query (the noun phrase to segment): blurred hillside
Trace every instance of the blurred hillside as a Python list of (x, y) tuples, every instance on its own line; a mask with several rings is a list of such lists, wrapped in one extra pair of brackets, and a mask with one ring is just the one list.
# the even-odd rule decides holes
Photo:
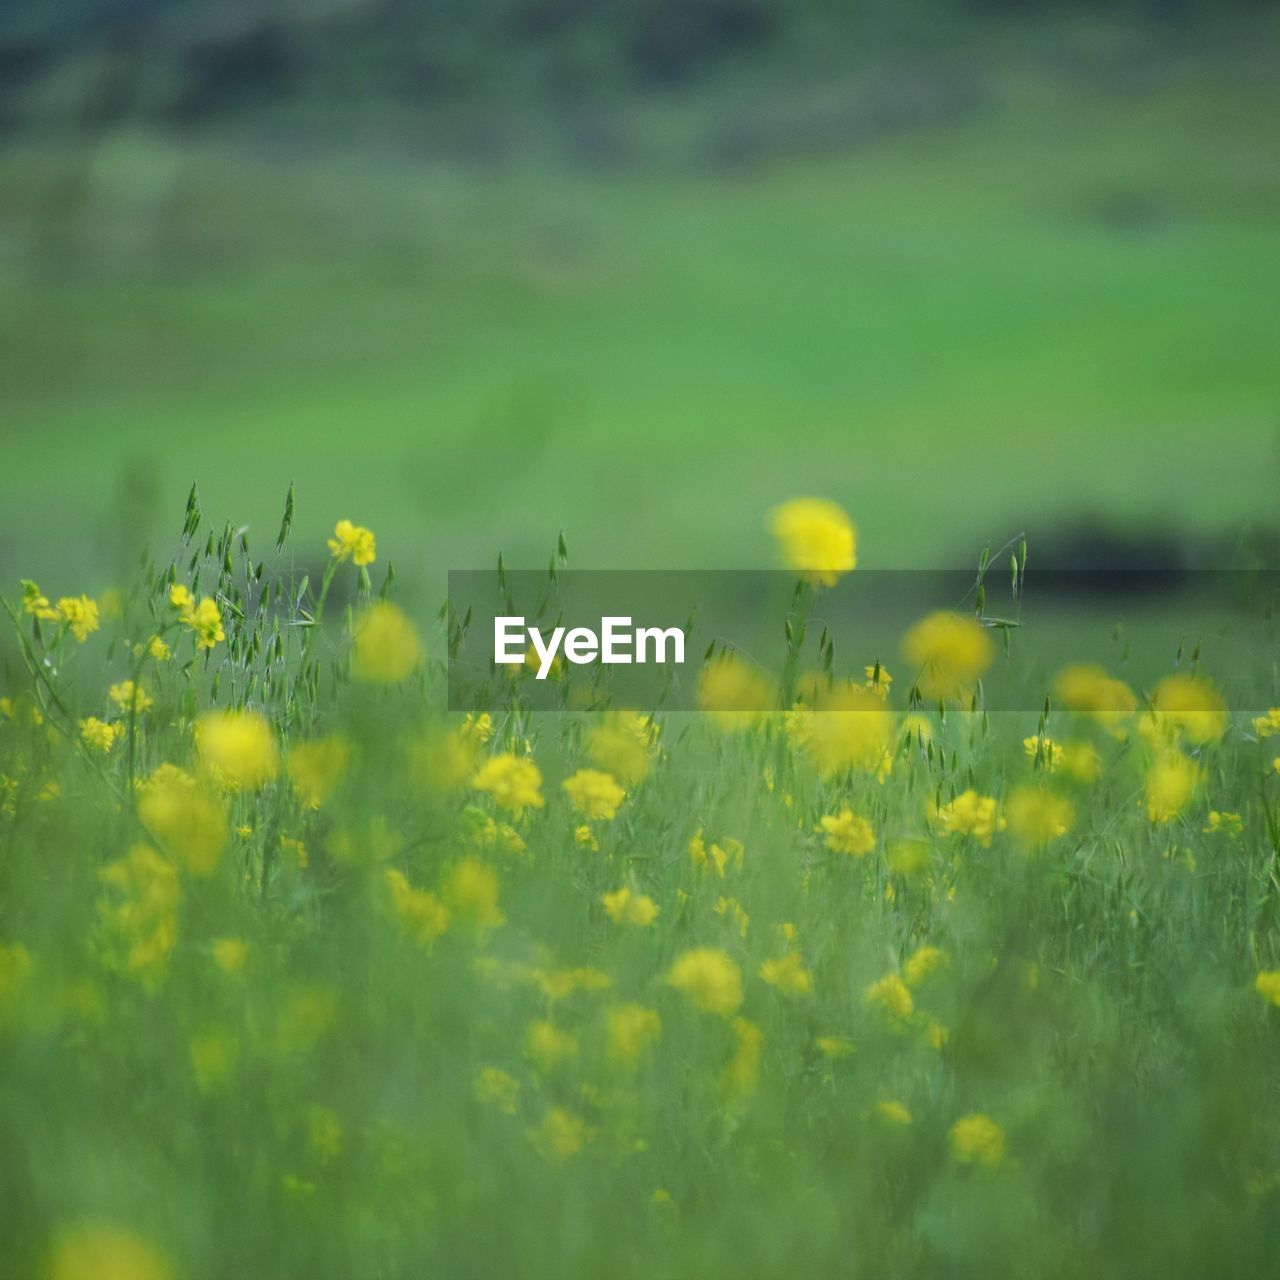
[[(272, 537), (287, 483), (297, 480), (299, 546), (344, 515), (369, 523), (417, 576), (493, 560), (539, 564), (563, 526), (578, 565), (765, 565), (773, 554), (760, 515), (781, 497), (814, 490), (844, 501), (862, 526), (864, 564), (969, 564), (982, 543), (1027, 527), (1034, 546), (1228, 547), (1242, 524), (1273, 524), (1280, 441), (1273, 302), (1280, 289), (1280, 61), (1275, 6), (1166, 4), (1133, 7), (919, 4), (864, 6), (846, 18), (815, 4), (492, 5), (117, 3), (21, 4), (4, 8), (0, 84), (0, 570), (105, 582), (124, 573), (142, 536), (171, 533), (194, 478), (212, 515), (249, 521), (258, 540)], [(644, 61), (635, 33), (659, 28), (676, 49)]]

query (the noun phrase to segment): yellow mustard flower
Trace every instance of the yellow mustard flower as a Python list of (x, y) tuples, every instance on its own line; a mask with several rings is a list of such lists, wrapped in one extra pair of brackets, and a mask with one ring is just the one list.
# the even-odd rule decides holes
[(327, 543), (331, 556), (340, 562), (351, 559), (356, 566), (366, 566), (376, 561), (376, 539), (374, 533), (367, 528), (356, 525), (348, 519), (341, 519), (336, 524), (333, 535)]
[(96, 602), (87, 596), (82, 595), (78, 597), (64, 597), (59, 599), (57, 603), (58, 614), (78, 642), (84, 643), (90, 634), (99, 629), (100, 621), (99, 608)]
[(723, 1073), (723, 1083), (727, 1093), (736, 1098), (744, 1097), (754, 1091), (758, 1082), (763, 1033), (759, 1027), (744, 1017), (736, 1017), (731, 1025), (734, 1039), (734, 1051)]
[(1198, 765), (1180, 752), (1172, 749), (1161, 752), (1148, 769), (1145, 786), (1145, 800), (1148, 820), (1154, 824), (1169, 823), (1176, 819), (1189, 802), (1201, 778), (1201, 771)]
[(496, 1067), (488, 1066), (481, 1068), (474, 1079), (472, 1087), (474, 1096), (481, 1102), (493, 1106), (504, 1114), (512, 1115), (516, 1113), (520, 1089), (520, 1082), (504, 1070)]
[(911, 1112), (901, 1103), (895, 1100), (883, 1100), (876, 1104), (877, 1113), (880, 1117), (891, 1125), (901, 1127), (911, 1126), (912, 1122)]
[(674, 962), (666, 976), (667, 983), (680, 992), (699, 1010), (726, 1017), (737, 1011), (743, 1000), (742, 974), (737, 964), (724, 952), (715, 948), (699, 947), (684, 952)]
[(1005, 820), (998, 810), (997, 802), (994, 797), (980, 795), (972, 789), (967, 789), (947, 804), (937, 807), (933, 818), (944, 834), (972, 835), (983, 847), (989, 847), (994, 833), (1005, 828)]
[(887, 1022), (896, 1027), (906, 1022), (914, 1011), (914, 1002), (911, 991), (900, 975), (891, 973), (870, 984), (864, 991), (864, 1002), (880, 1010)]
[(154, 700), (141, 685), (132, 680), (125, 680), (109, 686), (108, 696), (122, 712), (133, 711), (139, 715), (153, 708)]
[(627, 795), (611, 775), (597, 770), (584, 768), (579, 770), (561, 784), (575, 810), (591, 821), (608, 821), (613, 819)]
[(35, 582), (23, 579), (21, 583), (23, 590), (23, 612), (40, 620), (55, 621), (60, 617), (58, 610), (54, 608)]
[(279, 754), (274, 731), (265, 716), (253, 709), (205, 712), (196, 722), (194, 733), (197, 753), (202, 764), (221, 782), (234, 788), (255, 788), (275, 777), (279, 766)]
[(124, 857), (100, 869), (99, 878), (109, 891), (97, 904), (103, 962), (113, 970), (151, 986), (163, 977), (177, 939), (180, 886), (174, 868), (150, 847), (138, 843)]
[(518, 818), (529, 808), (542, 808), (545, 802), (541, 791), (542, 775), (536, 764), (530, 760), (507, 752), (490, 757), (480, 768), (471, 781), (472, 789), (489, 793), (497, 804), (506, 809)]
[(1007, 826), (1012, 835), (1028, 849), (1038, 849), (1069, 832), (1075, 820), (1075, 809), (1069, 800), (1045, 787), (1023, 786), (1015, 789), (1008, 799), (1005, 808)]
[(393, 912), (412, 939), (420, 946), (429, 949), (437, 939), (447, 931), (450, 920), (449, 909), (431, 892), (413, 888), (404, 874), (396, 869), (386, 869), (383, 877), (389, 894)]
[(173, 1280), (175, 1272), (168, 1259), (144, 1239), (129, 1230), (106, 1223), (85, 1223), (67, 1229), (57, 1235), (47, 1266), (48, 1280)]
[(550, 1072), (562, 1062), (578, 1053), (578, 1041), (574, 1036), (558, 1027), (548, 1019), (541, 1019), (531, 1024), (526, 1032), (525, 1043), (525, 1053), (544, 1074)]
[(367, 608), (356, 620), (352, 636), (351, 673), (353, 679), (367, 683), (395, 684), (406, 679), (421, 665), (424, 654), (422, 643), (417, 631), (409, 619), (396, 605), (380, 600)]
[(798, 721), (791, 740), (798, 745), (820, 773), (826, 776), (852, 769), (867, 773), (881, 773), (890, 757), (895, 740), (895, 717), (876, 694), (849, 681), (834, 683), (818, 700), (813, 709)]
[(143, 782), (138, 791), (137, 808), (140, 820), (151, 836), (192, 875), (209, 876), (216, 867), (229, 833), (225, 813), (219, 804), (189, 775), (172, 765), (161, 765)]
[(915, 674), (915, 683), (925, 698), (941, 701), (962, 698), (968, 695), (994, 660), (995, 648), (989, 632), (975, 617), (939, 610), (927, 616), (909, 628), (902, 642), (903, 654)]
[(770, 513), (770, 529), (779, 542), (785, 566), (799, 574), (816, 587), (831, 587), (844, 575), (856, 568), (856, 529), (847, 514), (838, 504), (825, 499), (802, 497), (783, 503)]
[(1005, 1153), (1005, 1135), (999, 1125), (988, 1115), (981, 1113), (973, 1113), (962, 1117), (955, 1122), (949, 1132), (950, 1147), (954, 1159), (961, 1163), (976, 1164), (992, 1168), (999, 1166), (1003, 1161)]
[(446, 879), (445, 896), (449, 906), (457, 917), (482, 929), (494, 928), (503, 924), (505, 918), (498, 907), (500, 887), (496, 872), (476, 858), (465, 858), (454, 865)]
[(918, 988), (931, 976), (949, 963), (949, 957), (945, 951), (933, 946), (925, 945), (917, 949), (905, 962), (903, 968), (903, 975), (908, 986), (912, 988)]
[(247, 944), (241, 939), (236, 937), (222, 937), (214, 940), (210, 947), (215, 964), (225, 973), (232, 976), (240, 974), (244, 969), (248, 954)]
[(562, 1107), (552, 1107), (546, 1113), (541, 1124), (536, 1128), (528, 1130), (530, 1139), (541, 1154), (550, 1159), (565, 1160), (577, 1154), (593, 1138), (593, 1133), (582, 1117)]
[(611, 1009), (607, 1012), (606, 1033), (608, 1055), (614, 1061), (620, 1063), (633, 1063), (661, 1037), (662, 1026), (660, 1016), (655, 1010), (636, 1004), (624, 1004)]
[(298, 743), (291, 747), (287, 757), (286, 768), (289, 779), (302, 802), (309, 808), (318, 809), (333, 793), (348, 769), (351, 756), (351, 746), (340, 734), (326, 737)]
[(771, 681), (747, 661), (732, 652), (717, 655), (704, 664), (699, 674), (696, 693), (698, 706), (716, 727), (727, 733), (744, 732), (759, 723), (763, 714), (776, 707), (776, 691)]
[(1258, 994), (1273, 1005), (1280, 1007), (1280, 970), (1263, 970), (1258, 973), (1255, 980), (1255, 989)]
[(1123, 736), (1127, 723), (1137, 709), (1137, 697), (1126, 683), (1109, 675), (1103, 668), (1094, 664), (1072, 664), (1062, 669), (1055, 678), (1053, 689), (1055, 699), (1069, 710), (1092, 718), (1114, 736)]
[(126, 734), (126, 727), (123, 722), (105, 722), (93, 716), (79, 720), (79, 726), (82, 740), (91, 748), (104, 753), (110, 753), (116, 744)]
[(801, 954), (796, 951), (788, 951), (779, 957), (763, 962), (758, 971), (759, 977), (768, 984), (775, 987), (784, 994), (797, 996), (811, 994), (814, 984), (812, 974), (805, 966)]
[(628, 887), (624, 886), (616, 890), (602, 895), (602, 900), (606, 913), (614, 923), (623, 923), (639, 927), (647, 927), (655, 921), (660, 913), (660, 908), (651, 898), (644, 894), (635, 892)]
[(873, 826), (867, 819), (854, 814), (847, 806), (839, 814), (823, 816), (818, 824), (825, 835), (826, 847), (833, 852), (859, 857), (865, 856), (875, 848), (876, 838)]

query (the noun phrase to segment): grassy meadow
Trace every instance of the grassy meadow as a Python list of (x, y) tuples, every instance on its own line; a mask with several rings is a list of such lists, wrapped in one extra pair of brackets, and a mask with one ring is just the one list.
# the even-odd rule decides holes
[(1041, 715), (984, 712), (980, 680), (1003, 657), (980, 615), (932, 615), (911, 627), (892, 656), (822, 651), (814, 672), (798, 663), (817, 586), (848, 570), (854, 543), (843, 512), (802, 500), (772, 522), (804, 584), (788, 616), (792, 658), (780, 689), (730, 653), (707, 663), (697, 712), (529, 713), (525, 669), (483, 711), (442, 714), (443, 665), (460, 620), (424, 636), (395, 604), (374, 532), (340, 521), (322, 579), (300, 582), (287, 560), (189, 512), (175, 556), (145, 564), (122, 595), (50, 599), (33, 581), (3, 599), (26, 670), (0, 704), (0, 845), (5, 889), (0, 948), (0, 1125), (6, 1274), (67, 1280), (168, 1280), (239, 1276), (564, 1275), (1125, 1276), (1268, 1275), (1279, 1243), (1280, 1148), (1274, 1063), (1280, 1044), (1280, 709), (1229, 710), (1194, 655), (1145, 690), (1091, 665), (1058, 672)]

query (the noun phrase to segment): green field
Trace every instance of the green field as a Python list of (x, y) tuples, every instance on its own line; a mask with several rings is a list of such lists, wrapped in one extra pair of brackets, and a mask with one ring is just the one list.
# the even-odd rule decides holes
[[(96, 589), (121, 576), (140, 536), (173, 528), (172, 495), (198, 479), (207, 510), (239, 514), (263, 540), (289, 479), (303, 496), (298, 525), (314, 540), (341, 514), (375, 523), (416, 585), (444, 567), (541, 560), (564, 527), (579, 565), (751, 565), (772, 563), (754, 514), (792, 492), (828, 492), (856, 515), (867, 565), (966, 564), (984, 540), (1082, 515), (1211, 531), (1271, 515), (1278, 467), (1274, 300), (1280, 288), (1279, 87), (1269, 28), (1237, 28), (1216, 45), (1184, 50), (1107, 30), (955, 52), (943, 68), (971, 90), (957, 105), (864, 127), (865, 80), (753, 81), (615, 105), (605, 119), (626, 145), (613, 163), (568, 160), (574, 120), (502, 121), (503, 156), (449, 156), (401, 116), (338, 132), (292, 116), (221, 125), (181, 137), (119, 128), (88, 147), (51, 138), (12, 141), (0, 154), (0, 432), (0, 561), (5, 571), (77, 576)], [(729, 164), (726, 141), (744, 134), (757, 159)]]

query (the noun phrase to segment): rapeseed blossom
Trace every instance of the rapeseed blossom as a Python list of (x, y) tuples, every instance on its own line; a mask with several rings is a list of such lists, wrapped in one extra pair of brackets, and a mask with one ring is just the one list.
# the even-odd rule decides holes
[(353, 680), (369, 683), (395, 684), (406, 679), (420, 666), (423, 659), (423, 647), (418, 633), (408, 618), (397, 606), (385, 601), (377, 601), (357, 617), (352, 636), (351, 673)]
[(667, 973), (666, 980), (668, 984), (684, 994), (695, 1007), (705, 1012), (728, 1016), (737, 1011), (743, 1000), (742, 974), (737, 964), (722, 951), (707, 947), (699, 947), (687, 951), (678, 957)]
[(601, 896), (607, 916), (615, 923), (623, 923), (639, 927), (649, 926), (655, 921), (660, 913), (660, 907), (649, 897), (625, 886)]
[(574, 809), (590, 821), (611, 821), (616, 815), (619, 807), (626, 798), (626, 794), (611, 775), (594, 769), (580, 769), (561, 784)]
[(221, 784), (236, 789), (258, 787), (275, 777), (279, 766), (279, 753), (273, 728), (264, 715), (252, 709), (207, 712), (197, 720), (194, 731), (197, 754), (201, 763)]
[(783, 560), (787, 568), (795, 571), (815, 587), (831, 587), (844, 575), (856, 568), (856, 530), (845, 511), (836, 503), (824, 499), (803, 497), (791, 500), (774, 509), (770, 515), (770, 528), (780, 544)]
[(541, 791), (542, 774), (534, 762), (509, 752), (488, 758), (471, 780), (472, 789), (489, 793), (497, 804), (506, 809), (518, 819), (528, 808), (542, 808), (545, 802)]
[(865, 856), (875, 848), (876, 838), (874, 829), (868, 820), (854, 813), (847, 806), (838, 815), (827, 815), (820, 818), (819, 826), (825, 835), (825, 844), (830, 851), (857, 857)]
[(915, 682), (924, 698), (941, 701), (966, 698), (994, 660), (995, 649), (988, 630), (972, 616), (942, 611), (930, 614), (915, 624), (906, 634), (902, 643), (903, 654), (915, 674)]
[(994, 797), (979, 795), (974, 789), (967, 789), (947, 804), (936, 807), (933, 814), (935, 822), (943, 833), (949, 835), (956, 834), (972, 836), (984, 847), (989, 847), (994, 833), (1005, 828), (1005, 820)]
[(1005, 1139), (1003, 1131), (989, 1116), (982, 1113), (973, 1113), (960, 1118), (954, 1123), (949, 1132), (949, 1140), (953, 1158), (960, 1163), (974, 1164), (995, 1168), (1003, 1162), (1005, 1151)]
[(327, 543), (330, 554), (334, 559), (340, 562), (350, 559), (357, 567), (364, 567), (376, 561), (376, 538), (372, 531), (362, 526), (358, 526), (348, 519), (341, 519), (336, 524), (333, 536), (329, 538)]

